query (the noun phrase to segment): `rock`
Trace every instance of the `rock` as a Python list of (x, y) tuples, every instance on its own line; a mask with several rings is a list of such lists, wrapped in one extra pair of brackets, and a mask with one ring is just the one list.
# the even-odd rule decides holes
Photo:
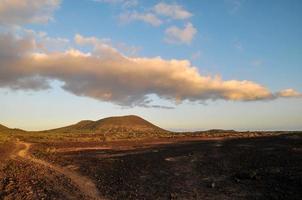
[(255, 170), (249, 170), (251, 171), (246, 171), (240, 172), (235, 175), (235, 181), (236, 179), (243, 180), (248, 180), (255, 179), (259, 179), (258, 172)]
[(235, 181), (238, 183), (240, 183), (240, 179), (239, 179), (235, 177)]
[(268, 171), (272, 174), (279, 174), (281, 171), (281, 169), (276, 167), (277, 168), (273, 168)]
[(215, 182), (210, 182), (208, 185), (209, 188), (215, 188), (216, 186)]
[(168, 199), (172, 200), (177, 198), (177, 194), (175, 193), (170, 193), (170, 198)]

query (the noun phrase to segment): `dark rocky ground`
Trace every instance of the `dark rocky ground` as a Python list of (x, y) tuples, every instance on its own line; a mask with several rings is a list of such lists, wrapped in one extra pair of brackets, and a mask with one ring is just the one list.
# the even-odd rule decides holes
[(64, 199), (83, 199), (84, 197), (81, 192), (76, 189), (64, 176), (56, 174), (52, 171), (39, 166), (34, 165), (31, 163), (18, 160), (11, 160), (6, 162), (6, 166), (2, 168), (2, 174), (0, 174), (0, 199), (9, 200), (30, 200), (39, 199), (43, 200)]
[[(33, 144), (30, 151), (33, 156), (68, 168), (83, 175), (89, 176), (96, 184), (100, 194), (108, 199), (210, 199), (270, 199), (274, 200), (283, 199), (302, 199), (302, 133), (248, 138), (191, 138), (161, 139), (138, 141), (98, 142), (60, 142), (50, 143), (46, 142)], [(49, 169), (21, 159), (12, 160), (8, 157), (14, 150), (14, 143), (7, 143), (0, 146), (0, 199), (86, 199), (79, 190), (65, 177)], [(95, 150), (78, 150), (87, 147), (108, 147), (111, 149)], [(55, 151), (61, 149), (64, 151)]]
[(97, 182), (98, 190), (109, 199), (222, 199), (302, 199), (302, 134), (296, 134), (277, 136), (253, 138), (183, 142), (149, 147), (126, 150), (104, 150), (60, 153), (61, 163), (78, 166), (81, 173), (88, 175)]
[(2, 143), (0, 146), (0, 200), (33, 200), (37, 199), (42, 200), (65, 199), (83, 199), (85, 198), (77, 188), (72, 185), (68, 179), (62, 175), (58, 174), (53, 171), (46, 168), (23, 159), (16, 157), (11, 159), (11, 157), (17, 150), (15, 145), (12, 140), (11, 142)]

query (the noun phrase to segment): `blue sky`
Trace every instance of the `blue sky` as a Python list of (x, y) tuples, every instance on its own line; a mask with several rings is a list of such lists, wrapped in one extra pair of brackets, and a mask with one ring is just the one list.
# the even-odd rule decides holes
[[(41, 130), (71, 124), (83, 119), (90, 119), (94, 120), (114, 115), (137, 114), (166, 129), (189, 130), (219, 128), (243, 130), (302, 130), (302, 101), (301, 97), (302, 75), (302, 40), (301, 1), (296, 0), (253, 1), (249, 0), (193, 1), (174, 1), (98, 0), (46, 0), (40, 1), (26, 0), (29, 6), (5, 3), (0, 13), (0, 34), (13, 36), (10, 44), (6, 38), (0, 45), (4, 52), (0, 69), (0, 100), (0, 122), (7, 126), (23, 128), (29, 130)], [(21, 50), (20, 56), (10, 60), (6, 50), (9, 45)], [(32, 47), (25, 49), (18, 46), (23, 37)], [(37, 76), (42, 77), (42, 82), (33, 82)], [(115, 66), (103, 66), (107, 61)], [(36, 57), (37, 54), (45, 56), (41, 59)], [(120, 80), (125, 76), (127, 81)], [(216, 80), (216, 75), (222, 78)]]

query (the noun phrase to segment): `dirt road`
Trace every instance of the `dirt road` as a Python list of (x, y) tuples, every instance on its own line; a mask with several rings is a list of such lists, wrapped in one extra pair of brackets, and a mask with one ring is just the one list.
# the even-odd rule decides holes
[(66, 168), (55, 165), (40, 159), (34, 158), (34, 157), (30, 155), (29, 150), (32, 144), (24, 142), (18, 140), (16, 143), (16, 150), (11, 156), (11, 158), (16, 159), (24, 159), (52, 170), (60, 174), (61, 174), (70, 179), (73, 184), (74, 185), (89, 199), (99, 200), (104, 198), (100, 197), (99, 193), (94, 183), (88, 178), (84, 176), (83, 176), (76, 172)]

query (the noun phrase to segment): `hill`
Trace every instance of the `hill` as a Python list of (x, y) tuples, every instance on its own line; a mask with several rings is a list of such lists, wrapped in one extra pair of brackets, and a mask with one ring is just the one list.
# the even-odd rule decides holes
[(9, 128), (0, 124), (0, 132), (6, 132), (10, 130)]
[(23, 133), (27, 131), (21, 130), (23, 129), (13, 128), (9, 128), (5, 126), (0, 124), (0, 132), (5, 133)]
[(159, 127), (147, 121), (140, 117), (133, 115), (126, 116), (110, 117), (95, 121), (87, 120), (81, 121), (73, 125), (68, 126), (56, 129), (49, 130), (46, 132), (65, 133), (87, 133), (100, 134), (116, 138), (125, 138), (142, 137), (146, 137), (163, 136), (171, 133), (170, 132)]

